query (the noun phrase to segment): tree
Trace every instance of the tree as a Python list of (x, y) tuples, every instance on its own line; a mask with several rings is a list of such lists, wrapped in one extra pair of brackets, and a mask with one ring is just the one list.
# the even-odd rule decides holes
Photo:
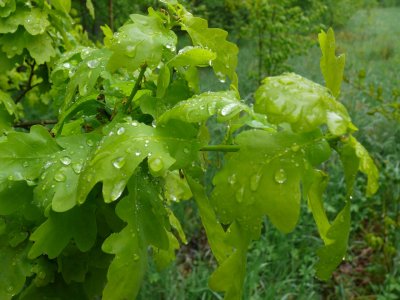
[[(337, 101), (344, 67), (344, 56), (336, 57), (333, 30), (319, 35), (322, 53), (321, 66), (327, 88), (294, 74), (267, 77), (256, 91), (254, 109), (240, 101), (236, 71), (238, 47), (226, 39), (227, 33), (221, 29), (209, 28), (206, 20), (194, 16), (175, 0), (163, 1), (166, 7), (158, 11), (149, 8), (147, 16), (135, 14), (114, 33), (108, 26), (103, 26), (104, 44), (96, 46), (88, 40), (79, 25), (73, 25), (69, 14), (70, 1), (32, 2), (9, 0), (1, 8), (0, 32), (2, 68), (6, 72), (1, 81), (0, 114), (2, 135), (0, 145), (0, 259), (2, 266), (0, 281), (0, 299), (39, 299), (56, 296), (65, 299), (94, 299), (102, 295), (102, 299), (135, 299), (150, 257), (161, 269), (174, 260), (175, 251), (187, 238), (170, 204), (191, 198), (195, 201), (212, 250), (219, 265), (210, 278), (210, 288), (225, 293), (225, 299), (240, 299), (246, 266), (246, 253), (249, 243), (260, 236), (262, 220), (266, 215), (281, 232), (293, 231), (299, 217), (301, 199), (308, 201), (324, 245), (318, 252), (317, 277), (327, 279), (345, 255), (349, 235), (351, 195), (356, 174), (359, 170), (368, 176), (367, 195), (377, 191), (378, 172), (368, 152), (352, 135), (356, 129), (343, 105)], [(330, 223), (324, 211), (322, 197), (328, 177), (321, 169), (321, 164), (329, 159), (332, 151), (336, 151), (342, 160), (348, 191), (342, 211)], [(231, 89), (214, 92), (199, 93), (198, 68), (212, 68), (217, 78), (230, 80)], [(224, 163), (213, 179), (212, 193), (208, 194), (203, 184), (206, 165), (201, 154), (213, 151), (224, 152)], [(213, 116), (228, 128), (225, 144), (210, 145), (206, 121)], [(192, 45), (177, 50), (178, 41), (174, 29), (187, 33)], [(47, 117), (37, 121), (32, 117)]]

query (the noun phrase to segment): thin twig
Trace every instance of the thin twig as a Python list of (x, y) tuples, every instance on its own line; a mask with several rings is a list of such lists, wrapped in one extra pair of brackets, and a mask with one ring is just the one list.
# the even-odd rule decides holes
[(28, 81), (26, 87), (18, 97), (16, 98), (15, 103), (19, 103), (23, 98), (26, 94), (28, 92), (34, 88), (35, 87), (39, 85), (41, 83), (39, 83), (32, 85), (32, 82), (34, 74), (34, 70), (36, 63), (34, 60), (32, 64), (29, 64), (30, 68), (30, 72)]
[(142, 80), (143, 80), (144, 74), (147, 68), (147, 63), (144, 63), (141, 67), (141, 69), (138, 77), (130, 95), (127, 100), (125, 107), (125, 111), (126, 111), (130, 110), (132, 101), (134, 97), (138, 91), (140, 89)]
[(23, 121), (19, 122), (14, 124), (13, 127), (24, 128), (30, 128), (31, 126), (38, 125), (45, 125), (56, 124), (58, 121), (54, 119), (49, 119), (45, 120), (41, 120)]

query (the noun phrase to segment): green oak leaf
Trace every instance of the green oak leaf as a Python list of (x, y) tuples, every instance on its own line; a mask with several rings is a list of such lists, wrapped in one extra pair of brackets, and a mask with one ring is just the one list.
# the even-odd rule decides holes
[(224, 166), (216, 175), (213, 180), (215, 187), (212, 193), (212, 201), (216, 208), (223, 223), (229, 224), (237, 219), (249, 232), (254, 226), (254, 235), (258, 235), (258, 225), (263, 215), (267, 215), (275, 226), (283, 232), (290, 232), (295, 226), (299, 218), (301, 193), (300, 184), (304, 179), (307, 169), (319, 164), (330, 157), (330, 148), (319, 132), (296, 134), (283, 131), (276, 133), (271, 133), (261, 130), (251, 130), (240, 133), (236, 138), (236, 143), (240, 146), (240, 151), (226, 156), (226, 162)]
[(347, 141), (343, 143), (343, 146), (339, 150), (340, 158), (342, 162), (344, 168), (347, 187), (349, 191), (352, 191), (356, 175), (359, 170), (366, 175), (367, 175), (368, 179), (366, 192), (368, 196), (375, 194), (379, 187), (379, 172), (373, 160), (370, 156), (367, 150), (352, 136), (350, 136)]
[(93, 20), (94, 18), (95, 20), (95, 13), (94, 6), (91, 0), (86, 0), (86, 8), (88, 9), (89, 13)]
[(334, 33), (333, 29), (329, 28), (327, 32), (322, 31), (318, 36), (320, 47), (322, 54), (320, 62), (320, 67), (327, 86), (330, 90), (335, 98), (339, 97), (343, 75), (345, 63), (345, 56), (344, 54), (337, 56), (335, 54), (336, 47)]
[(54, 154), (60, 150), (60, 148), (51, 136), (45, 127), (37, 125), (31, 127), (30, 133), (16, 132), (9, 132), (7, 139), (0, 143), (0, 163), (1, 167), (0, 172), (0, 181), (4, 181), (5, 179), (17, 181), (25, 180), (28, 181), (33, 181), (40, 176), (41, 170), (48, 160), (50, 156)]
[[(188, 165), (197, 157), (200, 146), (196, 138), (196, 130), (180, 123), (169, 123), (166, 125), (155, 128), (136, 121), (128, 121), (127, 122), (113, 124), (109, 130), (107, 135), (101, 140), (97, 150), (82, 174), (82, 180), (86, 181), (84, 185), (79, 186), (78, 193), (80, 196), (80, 202), (84, 202), (87, 194), (97, 182), (103, 182), (103, 195), (106, 202), (115, 201), (120, 197), (129, 179), (135, 170), (142, 161), (147, 158), (149, 168), (153, 175), (161, 175), (172, 166), (175, 169)], [(114, 145), (118, 145), (117, 149)]]
[(4, 236), (0, 236), (0, 263), (1, 267), (0, 278), (0, 299), (5, 300), (10, 300), (22, 290), (25, 284), (26, 278), (31, 275), (31, 262), (26, 258), (29, 247), (26, 243), (21, 244), (16, 247), (10, 247), (5, 240)]
[(91, 204), (86, 204), (81, 206), (77, 206), (67, 211), (60, 213), (50, 211), (48, 219), (43, 223), (31, 234), (30, 238), (34, 243), (29, 252), (28, 257), (32, 259), (44, 254), (45, 254), (51, 259), (58, 257), (63, 250), (72, 239), (74, 241), (78, 249), (83, 252), (87, 251), (93, 246), (96, 239), (97, 229), (95, 211), (95, 206)]
[(50, 0), (51, 4), (58, 10), (62, 12), (69, 13), (69, 12), (71, 9), (71, 0)]
[(234, 44), (226, 40), (228, 33), (220, 28), (209, 28), (207, 20), (197, 17), (195, 17), (182, 8), (180, 9), (182, 16), (180, 22), (182, 30), (187, 31), (194, 45), (209, 49), (216, 54), (216, 58), (212, 62), (212, 67), (220, 81), (225, 81), (225, 76), (228, 76), (233, 86), (238, 87), (238, 80), (236, 70), (238, 59), (238, 47)]
[(32, 8), (26, 15), (24, 19), (24, 23), (23, 24), (28, 33), (32, 35), (37, 35), (45, 33), (47, 27), (51, 25), (47, 18), (48, 16), (46, 12), (38, 8)]
[(134, 14), (130, 16), (132, 23), (128, 23), (119, 28), (118, 32), (112, 35), (111, 30), (103, 29), (105, 36), (105, 44), (113, 53), (108, 64), (108, 68), (113, 71), (119, 68), (125, 68), (131, 71), (135, 71), (142, 65), (146, 63), (150, 68), (156, 67), (161, 60), (162, 55), (165, 48), (174, 49), (177, 42), (176, 34), (164, 27), (163, 20), (154, 13), (148, 16)]
[(334, 98), (326, 88), (294, 73), (288, 73), (278, 76), (264, 78), (263, 84), (258, 89), (255, 94), (255, 102), (254, 111), (266, 114), (270, 122), (274, 124), (289, 123), (293, 131), (298, 132), (305, 132), (314, 130), (323, 124), (327, 124), (329, 131), (335, 135), (343, 135), (349, 130), (355, 130), (347, 111), (345, 107)]
[(167, 64), (173, 67), (194, 66), (208, 66), (212, 65), (212, 61), (216, 59), (217, 55), (215, 53), (208, 49), (197, 46), (195, 47), (191, 46), (187, 46), (179, 50), (178, 54), (171, 59)]
[(167, 250), (169, 246), (169, 239), (161, 219), (152, 211), (162, 208), (162, 203), (158, 196), (160, 192), (159, 186), (154, 182), (145, 177), (142, 172), (138, 172), (129, 180), (128, 187), (128, 195), (119, 202), (116, 208), (116, 214), (128, 224), (120, 232), (111, 234), (104, 242), (102, 248), (105, 253), (116, 254), (110, 265), (107, 276), (108, 280), (103, 292), (103, 299), (107, 300), (114, 299), (134, 299), (138, 293), (147, 265), (147, 247), (150, 244), (162, 249)]
[(206, 120), (213, 115), (217, 113), (217, 120), (221, 121), (225, 121), (232, 118), (237, 115), (242, 111), (250, 111), (249, 107), (239, 101), (234, 91), (226, 91), (222, 92), (206, 92), (184, 101), (180, 101), (179, 103), (159, 117), (158, 122), (160, 123), (164, 123), (172, 119), (176, 119), (190, 123), (197, 123)]
[(60, 212), (66, 211), (77, 205), (79, 196), (78, 191), (79, 185), (84, 183), (81, 180), (81, 174), (86, 166), (87, 158), (91, 156), (95, 149), (94, 145), (100, 140), (100, 135), (94, 134), (83, 134), (72, 136), (58, 138), (57, 142), (63, 149), (50, 157), (46, 162), (38, 184), (34, 191), (34, 202), (39, 206), (44, 207), (45, 210), (50, 208), (50, 204), (53, 211)]
[(0, 18), (5, 18), (7, 17), (16, 10), (16, 1), (14, 0), (4, 0), (0, 1)]

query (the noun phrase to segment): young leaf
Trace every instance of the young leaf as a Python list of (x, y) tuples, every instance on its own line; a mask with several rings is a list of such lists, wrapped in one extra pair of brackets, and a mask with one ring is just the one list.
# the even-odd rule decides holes
[(336, 47), (334, 33), (333, 29), (329, 28), (327, 32), (322, 31), (318, 36), (320, 47), (322, 54), (320, 62), (320, 68), (326, 83), (327, 88), (329, 88), (335, 98), (339, 98), (338, 97), (340, 93), (341, 83), (342, 82), (345, 63), (345, 55), (343, 54), (336, 56), (335, 53)]
[[(135, 121), (114, 124), (107, 135), (102, 140), (94, 156), (88, 164), (82, 175), (82, 180), (86, 181), (86, 185), (80, 185), (78, 190), (80, 203), (84, 202), (87, 194), (97, 182), (103, 181), (103, 195), (106, 202), (110, 202), (118, 199), (121, 195), (129, 179), (139, 164), (147, 157), (150, 170), (156, 173), (161, 174), (167, 170), (173, 165), (177, 168), (187, 165), (193, 161), (197, 156), (197, 152), (200, 146), (196, 139), (196, 132), (188, 126), (182, 126), (178, 123), (169, 123), (163, 127), (161, 126), (154, 128)], [(118, 148), (114, 147), (118, 144)]]
[[(250, 232), (252, 227), (258, 225), (263, 215), (267, 215), (278, 229), (284, 232), (290, 232), (296, 225), (300, 211), (300, 183), (304, 178), (306, 170), (316, 163), (320, 163), (323, 161), (315, 161), (309, 157), (318, 157), (318, 160), (323, 160), (329, 158), (331, 148), (322, 146), (314, 147), (318, 143), (326, 144), (319, 132), (306, 134), (295, 134), (284, 132), (273, 134), (260, 130), (252, 130), (240, 133), (236, 138), (236, 143), (240, 146), (240, 151), (226, 156), (226, 162), (224, 166), (216, 175), (213, 180), (215, 187), (212, 194), (212, 201), (219, 213), (222, 222), (228, 224), (237, 219)], [(257, 235), (257, 227), (253, 234)]]
[(228, 91), (224, 92), (209, 92), (203, 93), (185, 101), (181, 101), (175, 106), (161, 115), (158, 121), (160, 123), (166, 123), (171, 119), (175, 119), (190, 123), (197, 123), (206, 120), (213, 115), (216, 114), (219, 121), (225, 121), (234, 117), (242, 111), (250, 111), (248, 107), (237, 99), (236, 93), (233, 91)]
[(335, 135), (340, 135), (344, 134), (349, 130), (354, 130), (356, 129), (352, 123), (345, 107), (340, 103), (335, 100), (326, 88), (296, 74), (290, 73), (278, 76), (265, 78), (262, 85), (256, 92), (255, 97), (256, 102), (254, 108), (256, 112), (263, 113), (267, 115), (270, 122), (274, 124), (278, 124), (286, 122), (290, 124), (293, 131), (298, 132), (305, 132), (314, 130), (323, 124), (327, 124), (330, 132)]

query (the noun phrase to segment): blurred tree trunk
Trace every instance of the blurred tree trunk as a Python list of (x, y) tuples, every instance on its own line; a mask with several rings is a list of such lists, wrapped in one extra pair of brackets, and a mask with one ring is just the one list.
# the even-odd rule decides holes
[(113, 0), (109, 0), (108, 3), (108, 9), (109, 21), (109, 25), (112, 31), (113, 29), (114, 31), (114, 23), (113, 6)]

